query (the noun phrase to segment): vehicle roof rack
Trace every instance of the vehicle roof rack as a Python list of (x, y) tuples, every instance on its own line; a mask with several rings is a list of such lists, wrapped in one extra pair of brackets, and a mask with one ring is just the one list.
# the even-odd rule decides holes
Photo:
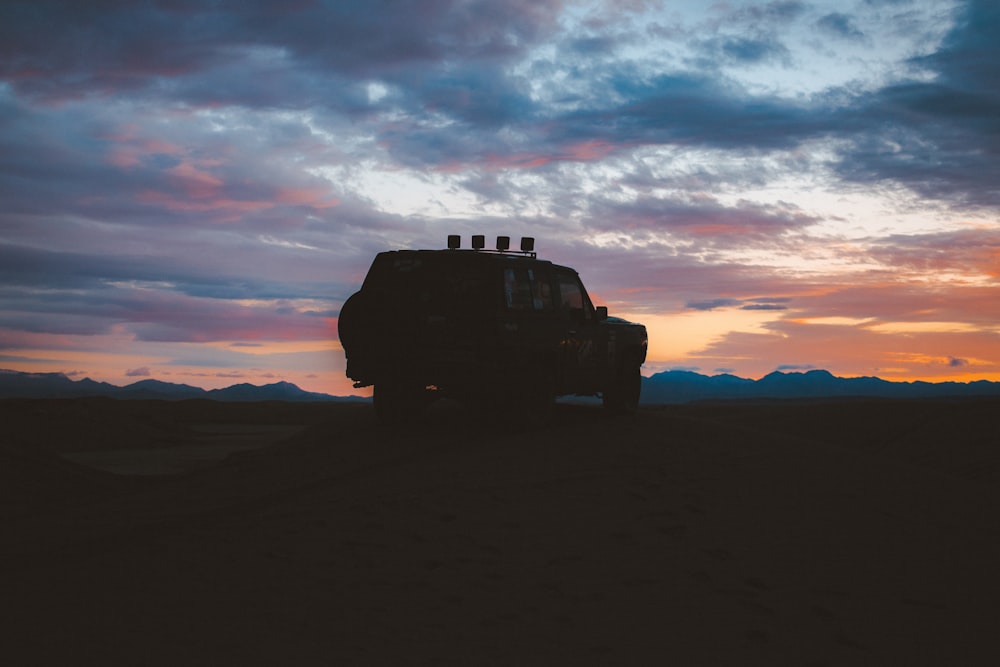
[[(498, 236), (495, 249), (486, 249), (485, 244), (485, 235), (479, 234), (471, 235), (471, 247), (473, 251), (491, 253), (520, 255), (535, 258), (537, 255), (534, 249), (534, 237), (521, 237), (519, 250), (510, 250), (510, 236)], [(447, 248), (450, 250), (456, 250), (461, 249), (461, 236), (456, 234), (450, 234), (447, 239)]]

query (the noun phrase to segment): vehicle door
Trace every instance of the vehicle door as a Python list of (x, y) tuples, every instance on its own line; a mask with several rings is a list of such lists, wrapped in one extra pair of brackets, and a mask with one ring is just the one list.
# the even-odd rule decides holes
[(550, 269), (544, 264), (528, 263), (515, 260), (502, 268), (503, 301), (502, 336), (512, 357), (510, 361), (518, 366), (535, 363), (544, 358), (559, 334), (552, 318), (556, 311)]
[(600, 374), (603, 350), (599, 336), (601, 330), (595, 310), (577, 274), (573, 271), (561, 268), (556, 270), (556, 281), (558, 293), (558, 304), (562, 325), (562, 339), (559, 344), (564, 376), (567, 382), (566, 391), (585, 393), (596, 390), (600, 385)]

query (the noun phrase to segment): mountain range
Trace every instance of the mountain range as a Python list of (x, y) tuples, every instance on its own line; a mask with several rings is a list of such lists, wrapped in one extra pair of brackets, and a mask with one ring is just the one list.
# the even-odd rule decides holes
[(643, 379), (641, 402), (649, 404), (663, 404), (682, 403), (704, 400), (819, 398), (847, 397), (892, 398), (896, 399), (986, 396), (1000, 396), (1000, 382), (976, 381), (968, 383), (950, 382), (932, 383), (920, 381), (910, 382), (893, 382), (874, 377), (841, 378), (825, 370), (811, 370), (807, 372), (774, 372), (756, 380), (742, 378), (727, 374), (707, 376), (687, 371), (665, 371)]
[(122, 399), (144, 399), (177, 400), (201, 398), (223, 401), (346, 401), (367, 400), (358, 396), (338, 397), (323, 393), (306, 391), (289, 382), (279, 382), (260, 386), (247, 383), (236, 384), (225, 388), (208, 390), (189, 385), (165, 382), (153, 379), (146, 379), (124, 386), (119, 386), (89, 379), (73, 380), (61, 373), (27, 373), (0, 369), (0, 398), (70, 398), (96, 396), (104, 396)]
[[(742, 378), (727, 374), (708, 376), (688, 371), (665, 371), (642, 379), (642, 404), (675, 404), (706, 400), (818, 398), (848, 397), (913, 398), (1000, 396), (1000, 382), (978, 381), (967, 383), (893, 382), (874, 377), (840, 378), (823, 369), (805, 372), (774, 372), (757, 380)], [(341, 397), (306, 391), (291, 383), (281, 382), (259, 386), (243, 383), (220, 389), (207, 390), (194, 386), (147, 379), (124, 386), (118, 386), (89, 379), (73, 380), (61, 373), (26, 373), (0, 369), (0, 398), (68, 398), (90, 396), (105, 396), (123, 399), (145, 399), (176, 400), (202, 398), (223, 401), (360, 401), (369, 399), (356, 396)]]

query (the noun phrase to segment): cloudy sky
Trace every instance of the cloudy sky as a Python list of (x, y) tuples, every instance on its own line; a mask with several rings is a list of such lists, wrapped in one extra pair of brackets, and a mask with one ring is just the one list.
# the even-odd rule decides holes
[(448, 233), (535, 235), (540, 256), (577, 267), (597, 303), (650, 328), (650, 352), (644, 374), (676, 368), (757, 378), (772, 371), (823, 368), (842, 376), (875, 375), (895, 380), (1000, 379), (1000, 5), (993, 0), (800, 0), (705, 2), (698, 0), (363, 0), (89, 0), (5, 0), (0, 6), (0, 368), (59, 372), (121, 384), (148, 377), (209, 387), (288, 380), (312, 390), (351, 394), (335, 332), (339, 307), (358, 287), (374, 254), (390, 248), (442, 248)]

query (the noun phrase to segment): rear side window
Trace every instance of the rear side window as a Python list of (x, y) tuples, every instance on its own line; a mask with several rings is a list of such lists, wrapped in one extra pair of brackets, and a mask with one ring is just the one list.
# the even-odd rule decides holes
[(392, 252), (377, 257), (364, 283), (364, 289), (379, 293), (394, 307), (418, 308), (430, 314), (469, 313), (486, 307), (487, 301), (483, 272), (468, 264), (440, 258), (425, 258), (419, 255), (397, 255)]
[(553, 303), (551, 285), (544, 273), (531, 268), (521, 267), (512, 267), (503, 269), (503, 282), (504, 304), (507, 309), (517, 311), (544, 311), (553, 309)]
[(591, 314), (588, 300), (576, 276), (565, 272), (560, 272), (557, 279), (559, 288), (559, 303), (560, 309), (576, 317), (589, 319)]
[(399, 289), (413, 280), (412, 276), (422, 274), (424, 265), (423, 260), (417, 257), (403, 257), (391, 252), (377, 255), (367, 275), (363, 285), (363, 289), (381, 289), (392, 290)]

